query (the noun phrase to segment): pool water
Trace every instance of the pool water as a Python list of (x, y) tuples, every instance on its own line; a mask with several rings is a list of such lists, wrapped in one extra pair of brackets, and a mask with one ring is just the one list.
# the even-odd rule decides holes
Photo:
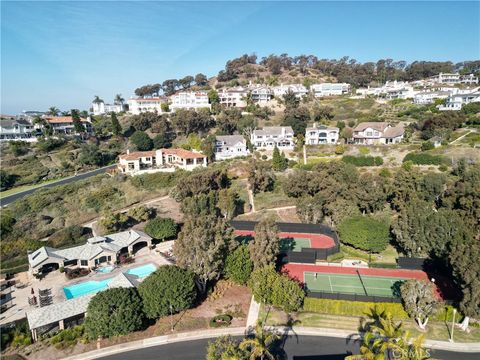
[(90, 281), (84, 282), (74, 285), (68, 287), (64, 287), (64, 292), (67, 299), (75, 298), (100, 291), (105, 289), (108, 287), (108, 283), (113, 279), (111, 278), (100, 281)]
[(156, 267), (152, 264), (148, 264), (141, 266), (137, 267), (127, 270), (127, 274), (135, 275), (141, 278), (143, 278), (149, 275), (155, 271), (156, 271)]
[(111, 273), (109, 272), (113, 271), (114, 267), (112, 266), (107, 266), (98, 268), (97, 269), (96, 271), (102, 273)]
[[(95, 293), (108, 288), (108, 284), (113, 280), (114, 277), (99, 281), (88, 281), (77, 284), (72, 286), (64, 287), (64, 292), (67, 299), (71, 299), (75, 298), (89, 294)], [(139, 278), (143, 278), (149, 275), (156, 270), (156, 266), (152, 263), (129, 269), (125, 273), (138, 276)]]

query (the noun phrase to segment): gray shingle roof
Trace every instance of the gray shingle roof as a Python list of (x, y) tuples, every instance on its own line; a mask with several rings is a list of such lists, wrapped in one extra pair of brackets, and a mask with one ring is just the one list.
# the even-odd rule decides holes
[(271, 127), (265, 127), (261, 129), (254, 130), (254, 135), (262, 135), (260, 136), (267, 135), (282, 135), (282, 128), (286, 129), (285, 130), (285, 134), (293, 135), (293, 130), (291, 126), (280, 127), (276, 127), (275, 126)]
[(246, 142), (245, 138), (241, 135), (228, 135), (224, 136), (216, 136), (216, 140), (221, 142), (225, 144), (227, 146), (233, 146), (239, 143), (246, 144)]

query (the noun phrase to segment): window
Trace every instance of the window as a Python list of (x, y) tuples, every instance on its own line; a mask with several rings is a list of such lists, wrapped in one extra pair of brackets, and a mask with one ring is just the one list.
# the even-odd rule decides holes
[(372, 136), (372, 132), (371, 131), (367, 131), (369, 132), (366, 132), (366, 136)]
[(151, 161), (151, 158), (150, 157), (146, 157), (145, 160), (146, 161)]
[(86, 260), (81, 260), (81, 266), (88, 266), (88, 261)]

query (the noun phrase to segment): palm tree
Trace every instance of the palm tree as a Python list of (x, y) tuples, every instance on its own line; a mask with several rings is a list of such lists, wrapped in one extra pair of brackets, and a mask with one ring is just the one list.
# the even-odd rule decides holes
[(239, 346), (241, 350), (250, 350), (250, 360), (255, 360), (259, 358), (262, 360), (266, 359), (275, 360), (275, 356), (272, 354), (271, 349), (275, 341), (279, 339), (279, 336), (273, 332), (267, 331), (263, 328), (263, 324), (259, 321), (256, 325), (255, 330), (255, 338), (247, 338), (242, 341)]
[(96, 96), (95, 94), (94, 99), (92, 102), (96, 104), (101, 103), (104, 101), (101, 99), (100, 98), (97, 94)]
[(384, 360), (384, 353), (379, 350), (374, 344), (375, 335), (371, 332), (367, 332), (363, 336), (360, 347), (360, 354), (356, 355), (351, 355), (346, 357), (345, 360)]
[(57, 107), (53, 106), (49, 108), (47, 112), (47, 115), (56, 116), (60, 113), (60, 111)]
[(121, 104), (123, 106), (125, 100), (122, 96), (121, 94), (116, 94), (114, 101), (115, 104)]

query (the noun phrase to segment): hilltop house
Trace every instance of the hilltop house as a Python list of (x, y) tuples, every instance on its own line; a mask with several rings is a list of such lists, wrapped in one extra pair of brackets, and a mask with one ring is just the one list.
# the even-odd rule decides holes
[(120, 172), (132, 175), (138, 175), (146, 173), (163, 172), (173, 172), (177, 168), (189, 171), (199, 167), (207, 167), (207, 157), (201, 153), (189, 151), (182, 149), (159, 149), (152, 151), (145, 151), (129, 152), (127, 149), (127, 154), (120, 155), (117, 167)]
[(448, 98), (451, 94), (451, 92), (449, 91), (428, 91), (424, 92), (421, 92), (414, 95), (414, 100), (412, 101), (416, 104), (430, 104), (434, 102), (438, 99), (444, 99)]
[(132, 254), (144, 247), (152, 245), (152, 238), (142, 231), (132, 229), (127, 231), (101, 236), (90, 237), (85, 244), (64, 249), (56, 249), (49, 247), (43, 247), (28, 254), (29, 269), (30, 273), (43, 273), (58, 269), (61, 267), (79, 267), (92, 269), (103, 263), (115, 263), (121, 254)]
[(337, 144), (339, 137), (339, 128), (335, 127), (331, 127), (323, 125), (318, 125), (314, 122), (313, 127), (306, 128), (305, 139), (305, 145), (332, 144)]
[(220, 100), (220, 104), (228, 108), (233, 107), (237, 107), (241, 108), (246, 107), (247, 104), (245, 99), (248, 94), (247, 90), (242, 87), (234, 87), (236, 88), (223, 89), (218, 94)]
[(293, 150), (294, 146), (294, 139), (293, 141), (294, 134), (293, 129), (289, 126), (284, 126), (282, 127), (265, 127), (261, 129), (254, 130), (251, 136), (251, 143), (258, 149), (272, 149), (276, 146), (280, 149)]
[(430, 77), (429, 80), (431, 83), (440, 84), (478, 84), (478, 78), (474, 74), (462, 75), (458, 73), (438, 73), (440, 74)]
[(6, 120), (0, 120), (0, 141), (9, 141), (20, 140), (30, 142), (36, 141), (35, 132), (34, 126), (30, 122), (21, 119), (17, 120), (13, 119), (8, 119)]
[(338, 95), (342, 95), (350, 92), (350, 84), (346, 83), (323, 83), (319, 84), (315, 84), (310, 86), (310, 90), (311, 90), (315, 97), (320, 97)]
[(160, 97), (144, 97), (130, 98), (128, 101), (129, 112), (132, 114), (137, 115), (141, 113), (147, 112), (151, 112), (162, 113), (162, 109), (161, 106), (163, 103), (167, 103), (167, 98), (163, 97)]
[(448, 97), (444, 105), (436, 106), (441, 111), (457, 110), (461, 110), (462, 106), (474, 102), (480, 102), (480, 88), (475, 90), (467, 93), (461, 92), (457, 93)]
[[(52, 117), (45, 117), (45, 119), (52, 127), (54, 134), (74, 134), (75, 130), (72, 116), (56, 116)], [(80, 120), (87, 133), (92, 133), (93, 129), (90, 118), (84, 119), (86, 118), (81, 118)]]
[(94, 115), (101, 115), (110, 113), (114, 112), (115, 113), (119, 113), (123, 111), (123, 105), (119, 104), (107, 104), (102, 100), (98, 102), (92, 102), (92, 111)]
[(224, 160), (236, 157), (245, 156), (249, 155), (249, 152), (245, 138), (241, 135), (228, 135), (224, 136), (217, 136), (215, 143), (215, 160)]
[(377, 144), (394, 144), (399, 143), (402, 141), (404, 134), (404, 127), (400, 124), (393, 126), (386, 122), (364, 122), (356, 126), (353, 130), (353, 136), (352, 136), (354, 144), (372, 145)]
[(209, 108), (209, 110), (211, 106), (209, 103), (207, 92), (203, 91), (199, 91), (195, 92), (180, 92), (170, 97), (171, 101), (170, 110), (174, 111), (177, 109), (193, 109), (195, 110), (203, 108)]
[(294, 93), (297, 98), (301, 98), (306, 95), (308, 94), (308, 89), (304, 86), (301, 84), (292, 84), (288, 85), (280, 84), (282, 85), (273, 87), (273, 92), (275, 96), (280, 97), (281, 97), (289, 92), (290, 92)]

